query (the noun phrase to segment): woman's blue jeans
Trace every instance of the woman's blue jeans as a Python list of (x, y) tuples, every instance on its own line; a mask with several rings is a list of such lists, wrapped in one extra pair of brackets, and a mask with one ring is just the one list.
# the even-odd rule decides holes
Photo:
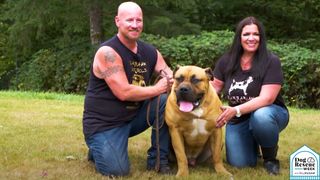
[[(141, 133), (150, 127), (146, 120), (147, 114), (147, 108), (149, 101), (145, 101), (134, 119), (133, 119), (126, 125), (101, 132), (95, 134), (87, 138), (86, 142), (89, 148), (89, 154), (94, 162), (97, 171), (104, 175), (113, 176), (124, 176), (129, 174), (130, 168), (130, 164), (128, 154), (128, 138)], [(160, 96), (160, 103), (161, 104), (157, 105), (157, 98), (154, 98), (151, 102), (150, 112), (149, 114), (151, 126), (156, 118), (156, 108), (159, 108), (159, 124), (163, 126), (159, 130), (160, 158), (160, 165), (164, 164), (168, 164), (168, 159), (167, 159), (169, 151), (170, 137), (167, 125), (164, 121), (164, 113), (167, 96), (164, 94)], [(148, 150), (147, 155), (147, 166), (154, 167), (156, 163), (157, 150), (156, 141), (156, 136), (154, 128), (153, 128), (151, 136), (151, 146)]]
[(231, 165), (237, 167), (241, 167), (256, 166), (257, 162), (258, 154), (258, 150), (259, 146), (264, 147), (273, 147), (277, 146), (280, 132), (287, 126), (289, 119), (289, 113), (287, 109), (283, 107), (274, 104), (269, 106), (263, 107), (251, 113), (250, 117), (247, 120), (237, 124), (230, 121), (226, 126), (226, 152), (227, 162)]

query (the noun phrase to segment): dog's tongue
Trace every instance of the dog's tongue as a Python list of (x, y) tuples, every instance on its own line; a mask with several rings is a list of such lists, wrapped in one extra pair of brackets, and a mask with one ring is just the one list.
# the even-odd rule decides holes
[(193, 110), (193, 104), (190, 102), (184, 101), (180, 101), (179, 103), (179, 107), (180, 111), (187, 112), (189, 112)]

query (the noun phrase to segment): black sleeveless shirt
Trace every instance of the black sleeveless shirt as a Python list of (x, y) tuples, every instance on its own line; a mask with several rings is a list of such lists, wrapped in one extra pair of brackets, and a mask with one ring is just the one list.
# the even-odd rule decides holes
[[(95, 76), (91, 64), (89, 82), (85, 96), (83, 118), (83, 132), (86, 137), (105, 130), (120, 126), (129, 121), (135, 116), (142, 103), (143, 102), (137, 102), (121, 101), (114, 95), (104, 79), (100, 79)], [(130, 84), (141, 86), (145, 86), (148, 85), (155, 67), (157, 59), (157, 52), (154, 47), (141, 41), (137, 41), (138, 47), (137, 54), (134, 53), (121, 43), (121, 42), (116, 35), (109, 40), (101, 44), (101, 46), (108, 46), (113, 48), (121, 57), (126, 75)]]

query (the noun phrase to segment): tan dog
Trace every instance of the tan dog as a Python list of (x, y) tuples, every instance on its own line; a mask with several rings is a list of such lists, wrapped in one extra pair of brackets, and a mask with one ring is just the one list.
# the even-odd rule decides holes
[(197, 161), (202, 161), (211, 158), (216, 172), (231, 175), (228, 171), (224, 168), (221, 155), (222, 143), (222, 129), (215, 127), (217, 117), (222, 113), (220, 107), (222, 104), (214, 89), (209, 82), (212, 77), (212, 72), (210, 68), (205, 69), (194, 66), (184, 66), (178, 68), (174, 74), (174, 83), (167, 101), (165, 113), (165, 119), (168, 126), (171, 137), (173, 148), (177, 159), (178, 169), (176, 176), (185, 176), (189, 174), (188, 165), (194, 166)]

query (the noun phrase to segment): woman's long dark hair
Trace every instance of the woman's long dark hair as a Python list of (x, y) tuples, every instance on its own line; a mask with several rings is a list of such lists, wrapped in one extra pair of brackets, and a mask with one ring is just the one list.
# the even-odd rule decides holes
[(257, 25), (259, 31), (260, 37), (259, 47), (258, 48), (254, 55), (251, 68), (250, 71), (251, 71), (251, 75), (256, 79), (258, 79), (262, 78), (269, 64), (269, 53), (267, 49), (267, 42), (264, 28), (262, 24), (254, 17), (247, 17), (238, 23), (232, 45), (230, 49), (227, 53), (228, 56), (230, 61), (229, 62), (226, 70), (227, 74), (227, 76), (232, 77), (236, 71), (240, 68), (241, 68), (240, 63), (240, 59), (244, 51), (242, 46), (241, 43), (241, 36), (242, 30), (244, 26), (253, 24)]

